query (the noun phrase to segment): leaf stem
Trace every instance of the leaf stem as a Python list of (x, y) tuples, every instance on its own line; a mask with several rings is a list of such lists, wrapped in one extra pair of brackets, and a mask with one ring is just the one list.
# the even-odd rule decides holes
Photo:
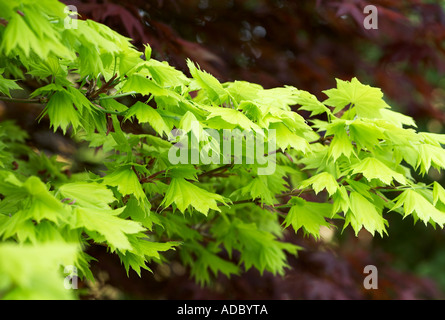
[(92, 104), (97, 108), (95, 109), (101, 112), (109, 114), (124, 115), (126, 114), (127, 110), (121, 112), (117, 111), (107, 110), (101, 106), (95, 103)]
[(131, 92), (130, 92), (119, 94), (107, 96), (97, 98), (100, 100), (113, 99), (127, 96), (136, 94), (137, 93), (133, 91)]

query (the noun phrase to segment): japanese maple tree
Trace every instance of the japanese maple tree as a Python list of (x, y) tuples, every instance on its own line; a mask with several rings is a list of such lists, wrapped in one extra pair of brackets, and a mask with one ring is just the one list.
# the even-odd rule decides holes
[[(89, 266), (93, 258), (86, 253), (87, 246), (101, 245), (119, 257), (127, 273), (149, 269), (148, 263), (168, 260), (167, 251), (176, 250), (198, 284), (208, 284), (217, 273), (231, 276), (252, 268), (282, 275), (287, 265), (287, 255), (297, 255), (301, 247), (283, 240), (283, 232), (290, 230), (319, 238), (321, 226), (331, 228), (339, 224), (353, 229), (356, 234), (363, 228), (373, 235), (391, 234), (385, 215), (411, 216), (416, 221), (442, 227), (445, 222), (445, 190), (439, 183), (425, 184), (413, 178), (413, 173), (424, 175), (432, 168), (445, 169), (445, 135), (417, 131), (413, 118), (391, 110), (380, 89), (362, 83), (355, 77), (348, 81), (337, 79), (335, 88), (323, 91), (327, 98), (322, 102), (309, 92), (290, 86), (267, 89), (247, 81), (222, 82), (190, 60), (186, 62), (191, 78), (164, 61), (153, 59), (150, 44), (141, 53), (127, 38), (98, 22), (73, 18), (66, 14), (65, 5), (55, 0), (33, 1), (0, 2), (0, 99), (9, 104), (29, 103), (42, 108), (38, 121), (49, 119), (50, 127), (101, 154), (102, 170), (66, 171), (71, 166), (27, 144), (27, 133), (10, 121), (0, 121), (0, 293), (1, 298), (73, 298), (77, 292), (63, 287), (63, 267), (74, 266), (82, 278), (94, 278)], [(226, 151), (216, 136), (229, 132), (238, 132), (242, 151), (248, 150), (252, 137), (267, 146), (277, 146), (274, 150), (263, 149), (273, 162), (273, 172), (264, 173), (265, 164), (245, 151), (238, 160), (208, 162), (201, 156), (194, 161), (171, 163), (171, 149), (178, 145), (178, 137), (194, 139), (199, 151), (222, 161)], [(323, 202), (310, 201), (307, 194), (324, 194)], [(305, 120), (294, 108), (310, 112)], [(191, 152), (189, 145), (182, 143), (181, 148)]]

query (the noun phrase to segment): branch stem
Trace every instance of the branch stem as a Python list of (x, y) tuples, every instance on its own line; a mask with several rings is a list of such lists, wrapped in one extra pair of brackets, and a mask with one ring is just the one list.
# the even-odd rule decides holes
[(0, 100), (14, 103), (42, 103), (42, 99), (34, 98), (36, 99), (28, 99), (12, 98), (4, 96), (0, 96)]

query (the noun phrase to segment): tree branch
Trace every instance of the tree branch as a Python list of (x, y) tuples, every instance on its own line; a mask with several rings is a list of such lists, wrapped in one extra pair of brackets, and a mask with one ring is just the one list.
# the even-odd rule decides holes
[(317, 140), (310, 142), (308, 143), (311, 144), (319, 143), (324, 144), (325, 142), (329, 142), (331, 141), (333, 137), (332, 136), (328, 136), (328, 137), (323, 136), (321, 137)]
[(0, 96), (0, 100), (3, 101), (15, 103), (45, 103), (47, 102), (47, 98), (43, 99), (43, 96), (42, 98), (28, 99), (12, 98), (4, 96)]
[(211, 170), (206, 172), (204, 172), (198, 175), (198, 179), (205, 176), (211, 176), (215, 173), (221, 171), (225, 171), (234, 165), (230, 163), (225, 165)]

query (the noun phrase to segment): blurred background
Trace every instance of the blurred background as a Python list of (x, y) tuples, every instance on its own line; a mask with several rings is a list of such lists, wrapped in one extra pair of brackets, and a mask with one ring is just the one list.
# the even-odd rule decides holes
[[(133, 39), (134, 45), (143, 51), (143, 43), (151, 44), (154, 58), (165, 61), (188, 74), (185, 61), (188, 57), (222, 81), (244, 80), (261, 84), (265, 88), (289, 85), (311, 92), (321, 100), (326, 98), (322, 91), (335, 86), (335, 78), (346, 80), (356, 77), (363, 83), (382, 88), (388, 103), (396, 110), (414, 117), (421, 131), (444, 133), (445, 115), (445, 5), (443, 1), (399, 0), (366, 1), (362, 0), (317, 0), (309, 1), (263, 0), (177, 0), (82, 1), (66, 0), (66, 4), (75, 5), (81, 17), (96, 20)], [(398, 215), (387, 214), (389, 236), (372, 238), (365, 230), (357, 237), (349, 230), (323, 230), (322, 240), (318, 242), (291, 232), (286, 234), (287, 239), (306, 248), (297, 258), (289, 257), (290, 268), (284, 277), (275, 277), (267, 273), (262, 276), (254, 270), (230, 279), (220, 276), (211, 287), (201, 288), (190, 279), (188, 272), (172, 255), (172, 264), (153, 265), (153, 273), (143, 272), (140, 280), (134, 272), (127, 276), (117, 257), (107, 255), (104, 248), (92, 246), (90, 254), (99, 259), (93, 266), (98, 282), (83, 284), (88, 294), (84, 298), (103, 299), (390, 299), (443, 299), (445, 291), (445, 234), (443, 230), (412, 223), (412, 218), (403, 219)], [(367, 290), (363, 287), (364, 267), (370, 264), (378, 268), (378, 290)], [(375, 5), (378, 11), (378, 29), (366, 30), (363, 25), (365, 16), (362, 9), (369, 4)], [(444, 185), (443, 173), (432, 170), (427, 176), (418, 178), (427, 182), (438, 180)]]

